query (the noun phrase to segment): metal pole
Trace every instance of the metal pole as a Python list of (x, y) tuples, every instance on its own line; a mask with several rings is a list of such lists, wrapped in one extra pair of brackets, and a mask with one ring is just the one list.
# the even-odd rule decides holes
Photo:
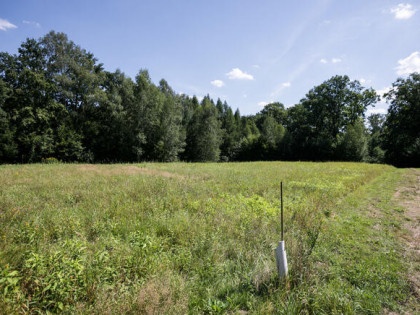
[(283, 241), (284, 240), (283, 235), (283, 185), (281, 181), (281, 241)]
[(276, 255), (277, 267), (280, 280), (288, 276), (288, 269), (286, 252), (285, 248), (283, 224), (283, 184), (281, 181), (281, 240), (275, 251)]

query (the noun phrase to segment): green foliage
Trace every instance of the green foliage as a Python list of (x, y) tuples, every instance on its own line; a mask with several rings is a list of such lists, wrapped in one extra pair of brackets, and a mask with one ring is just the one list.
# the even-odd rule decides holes
[[(315, 87), (308, 92), (305, 98), (301, 100), (301, 108), (294, 110), (290, 113), (291, 119), (291, 134), (295, 141), (292, 140), (292, 152), (302, 153), (304, 158), (311, 158), (316, 157), (316, 159), (327, 160), (335, 159), (340, 156), (337, 151), (339, 144), (340, 138), (349, 126), (356, 124), (360, 119), (364, 117), (364, 113), (368, 106), (376, 102), (378, 97), (373, 89), (364, 89), (358, 81), (350, 81), (349, 76), (335, 76), (319, 85)], [(360, 154), (349, 153), (348, 156), (355, 156), (358, 161)], [(304, 122), (301, 130), (299, 122)], [(294, 149), (295, 144), (298, 146)], [(350, 133), (347, 137), (351, 137)]]
[(385, 120), (385, 115), (379, 114), (373, 114), (368, 117), (369, 126), (368, 143), (368, 155), (367, 160), (374, 163), (384, 163), (384, 158), (385, 152), (382, 148), (382, 140), (383, 128)]
[(263, 109), (260, 113), (262, 118), (263, 117), (271, 117), (279, 124), (286, 125), (287, 123), (287, 112), (285, 109), (284, 105), (281, 103), (271, 103), (266, 105), (265, 105)]
[(389, 108), (384, 127), (384, 142), (383, 146), (386, 151), (385, 156), (386, 161), (393, 164), (401, 166), (420, 166), (420, 130), (419, 126), (420, 116), (420, 74), (414, 72), (406, 79), (399, 79), (394, 83), (392, 88), (386, 96), (388, 100), (391, 104)]
[(0, 77), (0, 163), (3, 162), (14, 159), (18, 153), (16, 144), (13, 140), (14, 136), (14, 132), (10, 124), (10, 115), (4, 110), (4, 106), (6, 101), (10, 94), (10, 89), (4, 81)]
[(385, 161), (398, 165), (410, 165), (419, 161), (420, 143), (416, 121), (418, 121), (416, 73), (406, 80), (398, 79), (388, 96), (391, 105), (385, 126), (373, 116), (370, 122), (382, 125), (367, 132), (361, 122), (368, 106), (374, 105), (378, 98), (374, 90), (365, 88), (357, 81), (351, 81), (348, 76), (334, 76), (309, 91), (300, 103), (287, 109), (279, 102), (270, 103), (255, 115), (243, 116), (218, 98), (216, 105), (208, 94), (200, 104), (197, 98), (177, 94), (163, 78), (157, 86), (153, 83), (147, 70), (141, 69), (134, 81), (119, 70), (112, 72), (105, 71), (94, 55), (74, 43), (65, 34), (52, 31), (39, 39), (28, 39), (21, 44), (16, 55), (0, 52), (0, 163), (33, 163), (52, 156), (66, 162), (130, 162), (151, 161), (172, 162), (181, 160), (192, 161), (310, 160), (337, 160), (381, 162)]
[(347, 126), (346, 130), (339, 144), (340, 155), (342, 160), (349, 161), (362, 161), (366, 159), (367, 153), (367, 141), (365, 132), (365, 128), (362, 120), (358, 120), (352, 125)]
[[(234, 113), (225, 101), (218, 100), (215, 105), (208, 95), (200, 105), (197, 98), (176, 94), (163, 78), (156, 87), (153, 83), (147, 70), (140, 70), (134, 82), (118, 70), (112, 73), (105, 71), (94, 55), (74, 43), (65, 34), (52, 31), (38, 40), (28, 39), (19, 47), (17, 55), (0, 53), (0, 162), (38, 162), (52, 155), (65, 162), (82, 161), (112, 162), (123, 161), (131, 162), (144, 160), (170, 162), (179, 160), (200, 161), (265, 160), (292, 159), (344, 159), (359, 160), (359, 155), (350, 153), (341, 154), (337, 151), (348, 125), (349, 131), (375, 97), (373, 90), (364, 90), (357, 81), (352, 82), (346, 77), (336, 76), (311, 90), (301, 104), (286, 110), (282, 104), (277, 102), (266, 105), (261, 112), (253, 116), (242, 117), (237, 109)], [(368, 151), (376, 156), (370, 160), (379, 161), (382, 154), (378, 145)]]
[[(266, 150), (276, 152), (281, 150), (281, 146), (285, 133), (285, 128), (272, 117), (268, 115), (264, 120), (262, 126), (261, 135), (261, 139)], [(277, 157), (281, 156), (278, 152)], [(270, 156), (270, 152), (266, 155)], [(274, 159), (277, 156), (273, 156)]]
[(7, 300), (5, 301), (10, 301), (9, 299), (10, 297), (19, 296), (21, 293), (19, 289), (19, 281), (20, 281), (22, 277), (20, 277), (18, 271), (14, 270), (15, 271), (10, 271), (7, 265), (5, 269), (0, 269), (1, 275), (0, 281), (0, 285), (3, 289), (3, 297)]
[(50, 310), (56, 312), (63, 311), (76, 301), (85, 298), (87, 285), (85, 272), (86, 266), (86, 259), (85, 255), (86, 247), (80, 240), (68, 240), (61, 244), (62, 249), (51, 253), (45, 254), (30, 253), (24, 264), (25, 282), (24, 287), (27, 292), (30, 292), (33, 306), (46, 310)]
[(43, 158), (41, 161), (42, 163), (47, 164), (56, 164), (61, 162), (56, 158), (54, 157), (49, 157), (47, 158)]
[[(397, 182), (405, 172), (389, 166), (355, 163), (312, 163), (259, 162), (255, 163), (186, 163), (122, 165), (39, 164), (33, 165), (4, 165), (0, 167), (0, 186), (2, 194), (0, 201), (0, 313), (36, 312), (67, 313), (206, 313), (219, 313), (247, 311), (253, 313), (295, 312), (302, 313), (359, 313), (388, 311), (401, 312), (405, 310), (404, 303), (411, 295), (400, 248), (395, 236), (403, 219), (403, 212), (396, 210), (390, 199)], [(280, 207), (279, 178), (284, 181), (285, 236), (290, 276), (286, 286), (278, 281), (274, 253), (280, 237), (279, 214)]]
[(218, 114), (217, 109), (209, 97), (205, 97), (203, 100), (201, 105), (196, 109), (192, 118), (187, 127), (186, 150), (185, 154), (187, 159), (191, 161), (218, 161), (220, 156), (221, 132), (220, 123), (217, 118)]

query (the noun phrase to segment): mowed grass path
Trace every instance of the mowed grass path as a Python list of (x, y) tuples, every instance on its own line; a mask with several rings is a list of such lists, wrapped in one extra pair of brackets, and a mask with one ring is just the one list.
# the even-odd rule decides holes
[[(254, 313), (376, 313), (385, 310), (404, 311), (412, 301), (410, 287), (395, 236), (404, 218), (390, 199), (403, 172), (389, 166), (352, 163), (257, 162), (253, 163), (188, 164), (184, 163), (160, 164), (156, 163), (103, 165), (58, 164), (50, 165), (0, 165), (0, 312), (132, 313)], [(280, 238), (280, 181), (284, 182), (285, 206), (285, 235), (290, 275), (286, 283), (280, 283), (277, 278), (274, 250)]]

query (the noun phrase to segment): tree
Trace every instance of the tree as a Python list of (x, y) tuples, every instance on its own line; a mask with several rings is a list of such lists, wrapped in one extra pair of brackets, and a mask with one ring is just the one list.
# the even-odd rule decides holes
[(127, 114), (131, 122), (131, 131), (134, 141), (132, 146), (138, 159), (169, 162), (178, 160), (185, 147), (185, 132), (183, 128), (183, 119), (190, 120), (190, 108), (186, 104), (191, 105), (188, 100), (181, 96), (177, 96), (166, 81), (162, 79), (157, 87), (151, 81), (149, 74), (147, 70), (141, 70), (136, 78), (136, 84), (134, 90), (134, 101), (128, 110)]
[(366, 158), (367, 154), (367, 140), (363, 120), (360, 119), (347, 127), (345, 131), (339, 144), (339, 159), (347, 161), (362, 161)]
[(420, 127), (419, 123), (420, 119), (420, 73), (413, 73), (406, 79), (399, 78), (393, 85), (391, 90), (386, 95), (387, 99), (391, 104), (388, 110), (388, 114), (386, 118), (384, 130), (384, 147), (386, 151), (385, 157), (387, 162), (391, 163), (398, 166), (412, 166), (416, 167), (420, 166)]
[(17, 149), (17, 145), (14, 141), (14, 133), (10, 125), (10, 117), (8, 113), (3, 108), (6, 101), (10, 94), (10, 89), (4, 81), (0, 77), (0, 163), (5, 162), (12, 161), (15, 159), (18, 152)]
[(104, 88), (104, 82), (106, 78), (106, 74), (103, 70), (102, 64), (98, 64), (96, 59), (92, 53), (88, 52), (73, 42), (63, 33), (57, 33), (52, 31), (40, 39), (39, 43), (45, 52), (46, 56), (46, 65), (47, 78), (53, 82), (55, 90), (53, 95), (55, 102), (61, 105), (65, 110), (66, 121), (65, 128), (73, 129), (67, 134), (74, 134), (73, 141), (81, 141), (80, 147), (86, 148), (85, 153), (83, 155), (83, 160), (90, 160), (103, 161), (104, 159), (100, 152), (94, 152), (97, 148), (97, 140), (101, 134), (101, 127), (102, 123), (100, 120), (101, 104), (105, 104), (107, 97)]
[(368, 161), (375, 163), (384, 163), (384, 156), (385, 152), (382, 148), (382, 141), (383, 143), (382, 137), (384, 126), (385, 119), (385, 115), (381, 114), (373, 114), (368, 117), (369, 128), (368, 145)]
[(40, 42), (31, 39), (27, 39), (18, 50), (19, 54), (14, 56), (3, 54), (1, 59), (2, 78), (12, 89), (10, 96), (6, 100), (4, 104), (4, 109), (7, 113), (9, 121), (9, 129), (13, 130), (13, 137), (17, 147), (18, 153), (15, 157), (16, 160), (22, 162), (35, 162), (47, 157), (55, 155), (55, 143), (56, 131), (60, 121), (66, 113), (65, 108), (55, 100), (54, 95), (56, 91), (56, 86), (47, 72), (47, 52)]
[(286, 155), (289, 159), (294, 160), (302, 159), (306, 160), (310, 160), (314, 158), (312, 154), (310, 149), (313, 144), (311, 137), (312, 137), (312, 128), (309, 123), (307, 118), (309, 115), (308, 110), (302, 104), (298, 104), (289, 108), (288, 108), (287, 137), (286, 145), (287, 147), (286, 151)]
[[(340, 139), (340, 135), (345, 131), (347, 127), (364, 117), (364, 113), (368, 106), (376, 102), (378, 97), (373, 89), (364, 89), (358, 81), (350, 81), (349, 76), (335, 76), (319, 85), (313, 88), (307, 93), (305, 98), (301, 100), (302, 110), (298, 112), (304, 115), (303, 119), (305, 123), (306, 140), (307, 150), (311, 159), (329, 160), (337, 158), (337, 148)], [(299, 137), (302, 137), (301, 130)]]
[(260, 113), (263, 117), (268, 116), (274, 118), (276, 122), (283, 125), (284, 127), (287, 123), (287, 112), (283, 104), (279, 102), (273, 102), (275, 103), (271, 103), (264, 106), (263, 110), (260, 111)]
[(401, 166), (418, 165), (420, 159), (419, 112), (419, 74), (413, 74), (406, 79), (397, 79), (387, 97), (391, 105), (387, 116), (373, 115), (368, 118), (370, 128), (366, 129), (363, 123), (365, 109), (379, 98), (374, 91), (362, 87), (358, 81), (352, 81), (346, 76), (335, 76), (310, 90), (298, 105), (286, 109), (281, 102), (269, 103), (257, 115), (241, 116), (239, 110), (235, 111), (219, 98), (215, 104), (208, 94), (200, 104), (197, 98), (176, 94), (163, 78), (156, 86), (146, 70), (140, 70), (134, 81), (119, 71), (107, 72), (94, 56), (67, 38), (65, 34), (52, 31), (38, 40), (28, 39), (21, 44), (16, 55), (0, 52), (0, 162), (34, 162), (52, 156), (64, 161), (87, 161), (106, 162), (151, 160), (156, 161), (174, 161), (181, 159), (192, 161), (216, 161), (286, 159), (325, 160), (346, 160), (378, 162), (387, 161)]
[(182, 125), (183, 111), (181, 103), (179, 99), (166, 81), (162, 79), (159, 85), (159, 89), (163, 94), (164, 98), (161, 110), (160, 117), (159, 139), (156, 148), (157, 152), (156, 156), (159, 161), (170, 162), (179, 160), (179, 155), (184, 151), (185, 143), (185, 135), (182, 131)]
[(201, 106), (197, 108), (190, 122), (187, 130), (186, 149), (186, 156), (187, 160), (200, 162), (211, 161), (218, 161), (220, 156), (221, 132), (220, 123), (218, 120), (218, 114), (217, 109), (210, 99), (209, 97), (205, 97), (202, 102)]
[(233, 159), (236, 153), (237, 145), (240, 140), (241, 134), (240, 136), (239, 126), (238, 126), (232, 110), (225, 102), (222, 106), (223, 114), (220, 119), (222, 131), (222, 143), (220, 148), (221, 150), (221, 157), (222, 161), (228, 161)]
[(153, 103), (151, 100), (151, 87), (152, 83), (148, 71), (141, 69), (137, 75), (133, 93), (135, 98), (128, 108), (128, 114), (131, 133), (130, 135), (132, 152), (136, 161), (148, 158), (148, 152), (152, 150), (152, 148), (148, 147), (148, 141), (151, 142), (150, 135), (145, 133), (152, 133), (156, 130), (151, 130), (157, 123), (153, 111)]
[(261, 145), (261, 149), (263, 153), (263, 159), (275, 160), (280, 158), (282, 153), (281, 146), (285, 133), (285, 128), (279, 123), (271, 116), (267, 116), (264, 120), (262, 127), (260, 141)]
[(132, 146), (130, 118), (128, 115), (128, 111), (134, 100), (134, 84), (132, 80), (124, 75), (125, 74), (118, 70), (115, 73), (105, 72), (105, 78), (102, 86), (105, 91), (106, 96), (99, 101), (94, 119), (99, 122), (98, 131), (94, 138), (90, 141), (91, 145), (90, 149), (93, 153), (97, 161), (135, 161), (135, 157), (132, 151)]

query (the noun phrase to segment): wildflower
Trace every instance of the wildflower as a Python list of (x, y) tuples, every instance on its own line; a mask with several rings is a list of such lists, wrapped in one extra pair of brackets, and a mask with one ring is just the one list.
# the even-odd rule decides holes
[(24, 225), (29, 226), (29, 223), (27, 222), (24, 223), (26, 224)]

